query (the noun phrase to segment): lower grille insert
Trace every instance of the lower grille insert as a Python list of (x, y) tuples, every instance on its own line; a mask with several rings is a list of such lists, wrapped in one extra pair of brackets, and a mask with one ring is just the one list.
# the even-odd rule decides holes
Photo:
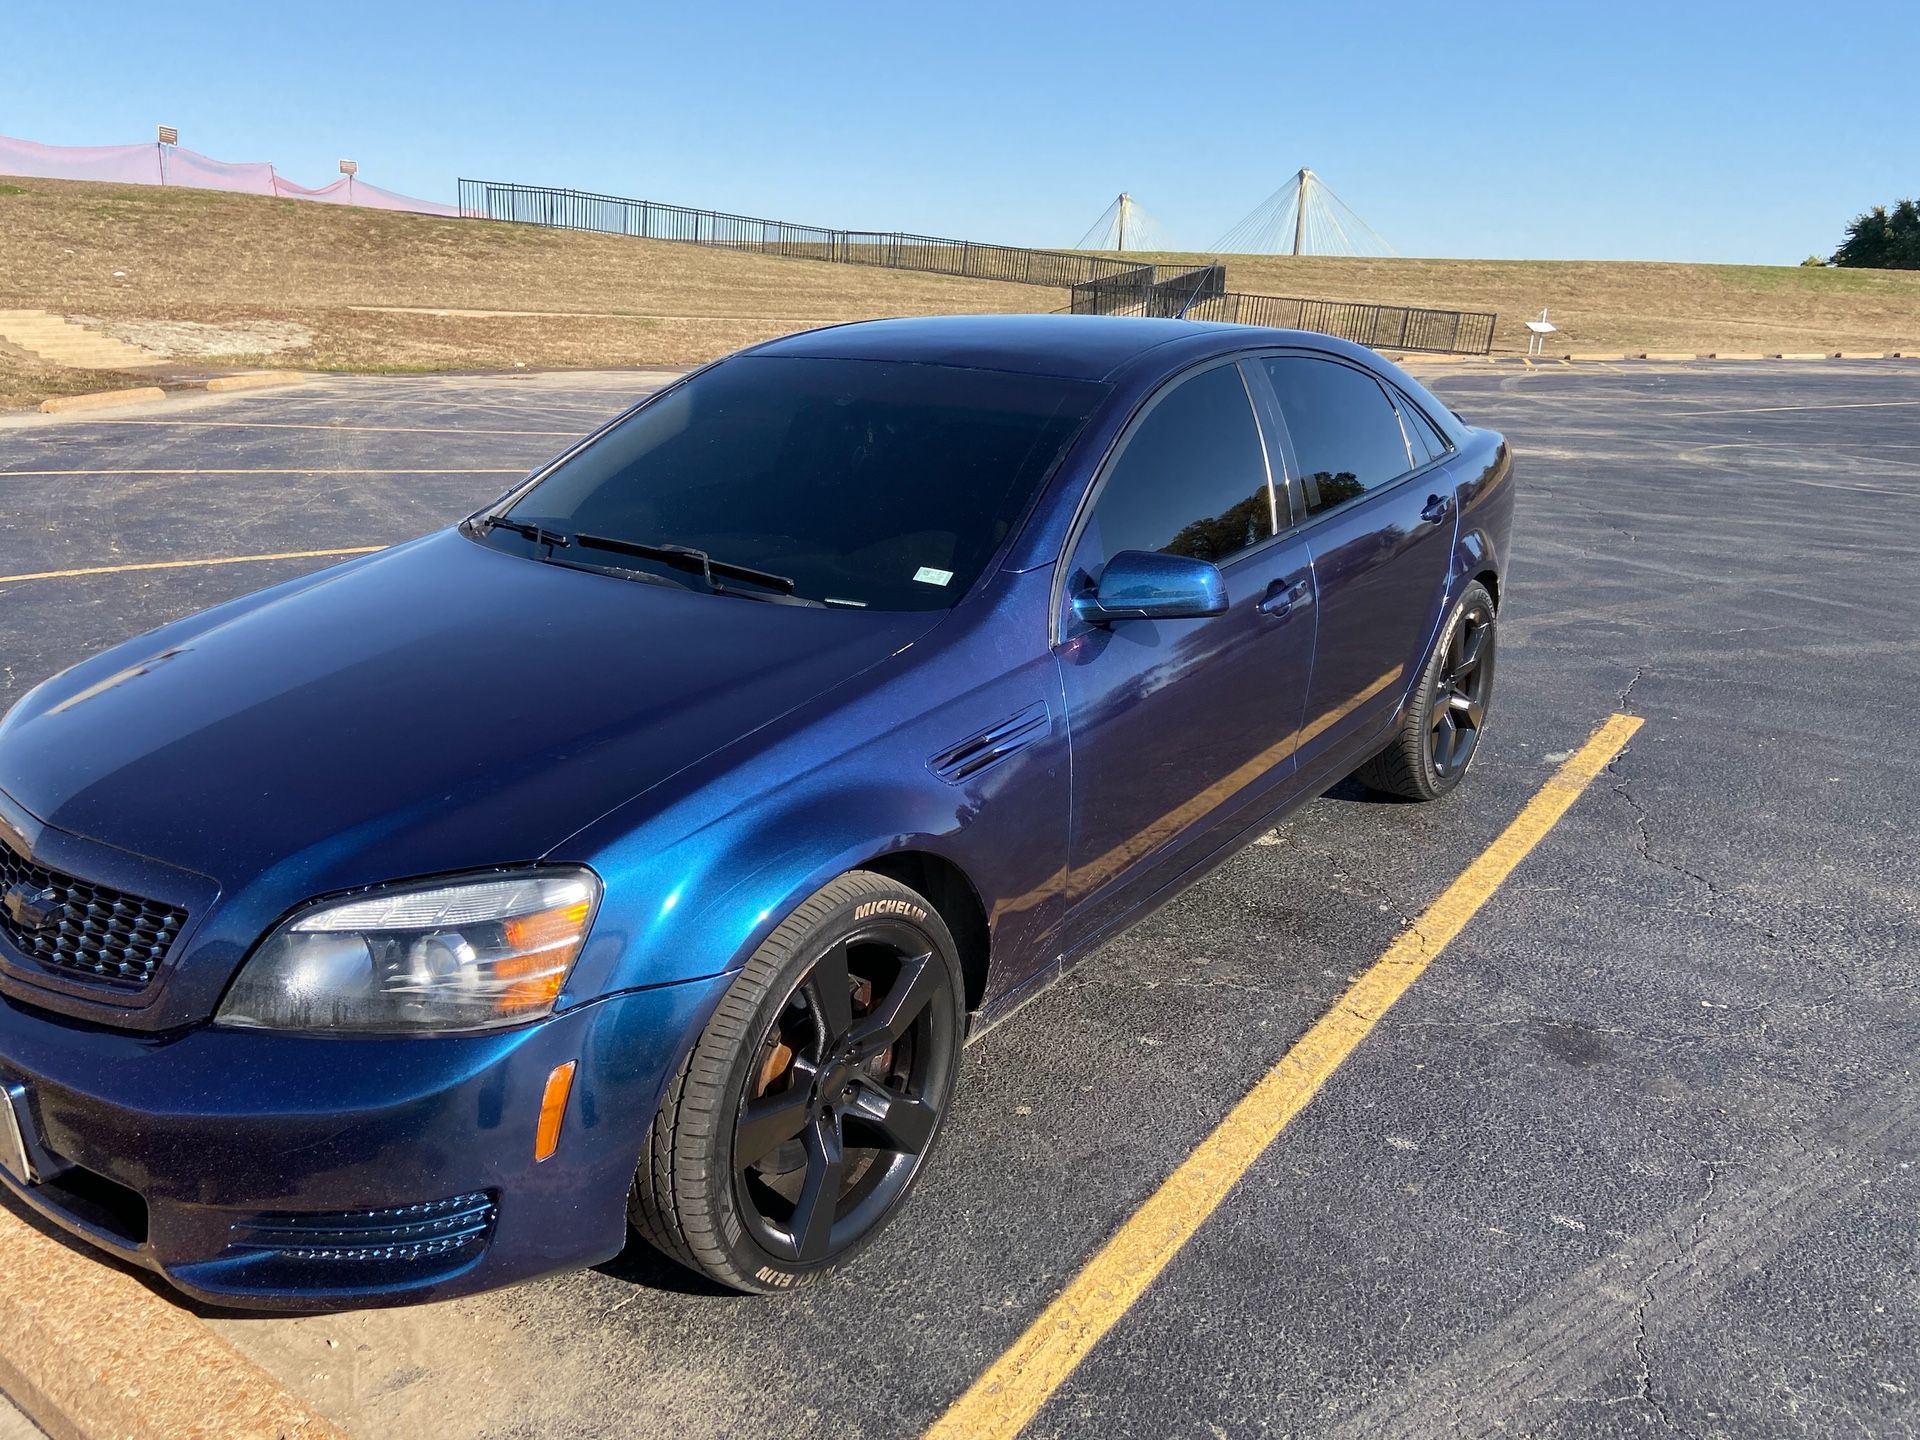
[(263, 1215), (231, 1227), (230, 1244), (235, 1249), (268, 1251), (290, 1260), (348, 1263), (409, 1262), (453, 1258), (482, 1249), (492, 1229), (498, 1207), (486, 1192), (476, 1192), (402, 1207), (350, 1211)]

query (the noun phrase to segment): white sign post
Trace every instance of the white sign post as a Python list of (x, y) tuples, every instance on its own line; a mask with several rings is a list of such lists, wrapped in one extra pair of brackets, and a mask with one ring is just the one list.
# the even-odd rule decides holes
[(1547, 309), (1543, 307), (1539, 319), (1523, 322), (1530, 333), (1529, 339), (1528, 356), (1534, 356), (1543, 353), (1544, 340), (1547, 335), (1556, 333), (1557, 327), (1549, 322)]

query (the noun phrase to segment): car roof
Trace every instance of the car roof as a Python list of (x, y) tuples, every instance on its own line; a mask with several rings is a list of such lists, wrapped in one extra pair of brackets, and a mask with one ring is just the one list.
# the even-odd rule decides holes
[(1256, 345), (1306, 344), (1339, 352), (1365, 353), (1328, 337), (1270, 328), (1167, 319), (1059, 314), (946, 316), (859, 322), (791, 335), (753, 349), (754, 355), (835, 358), (938, 364), (1085, 380), (1103, 380), (1149, 352), (1166, 346), (1169, 364), (1185, 364), (1215, 351), (1223, 353)]

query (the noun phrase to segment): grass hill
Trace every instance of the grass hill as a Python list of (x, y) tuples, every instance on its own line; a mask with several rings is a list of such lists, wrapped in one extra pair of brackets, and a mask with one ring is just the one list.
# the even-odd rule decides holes
[[(1065, 291), (726, 252), (668, 243), (195, 190), (0, 178), (0, 310), (34, 308), (104, 322), (108, 332), (190, 362), (368, 370), (687, 365), (771, 336), (838, 321), (892, 315), (1056, 309), (1067, 303)], [(18, 404), (60, 389), (101, 388), (98, 375), (54, 374), (0, 353), (0, 392)]]
[[(1495, 350), (1525, 351), (1527, 336), (1522, 324), (1546, 306), (1561, 333), (1552, 339), (1562, 351), (1710, 351), (1920, 350), (1920, 272), (1655, 262), (1525, 261), (1263, 256), (1227, 256), (1228, 288), (1247, 292), (1498, 312)], [(1206, 255), (1129, 256), (1168, 263), (1206, 263)]]
[[(878, 315), (1062, 309), (1065, 291), (726, 252), (660, 242), (201, 191), (0, 178), (0, 309), (42, 309), (83, 319), (189, 367), (247, 364), (364, 370), (687, 365), (781, 332)], [(1522, 321), (1548, 306), (1569, 348), (1607, 350), (1920, 349), (1920, 273), (1666, 264), (1258, 257), (1227, 257), (1230, 286), (1247, 291), (1499, 311), (1499, 348), (1523, 348)], [(51, 371), (0, 347), (0, 406), (104, 383), (97, 373)]]

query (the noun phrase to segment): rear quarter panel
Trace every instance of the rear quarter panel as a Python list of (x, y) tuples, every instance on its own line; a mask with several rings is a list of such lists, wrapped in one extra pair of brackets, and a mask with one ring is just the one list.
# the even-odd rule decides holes
[(1507, 598), (1507, 577), (1515, 495), (1513, 456), (1504, 436), (1489, 430), (1467, 428), (1458, 439), (1458, 452), (1450, 463), (1460, 514), (1450, 594), (1456, 594), (1475, 577), (1491, 576), (1497, 606)]
[(1455, 554), (1447, 592), (1450, 602), (1475, 576), (1492, 575), (1496, 601), (1504, 600), (1514, 503), (1512, 450), (1503, 434), (1471, 425), (1401, 367), (1376, 356), (1372, 360), (1415, 403), (1455, 447), (1449, 465), (1459, 511)]

